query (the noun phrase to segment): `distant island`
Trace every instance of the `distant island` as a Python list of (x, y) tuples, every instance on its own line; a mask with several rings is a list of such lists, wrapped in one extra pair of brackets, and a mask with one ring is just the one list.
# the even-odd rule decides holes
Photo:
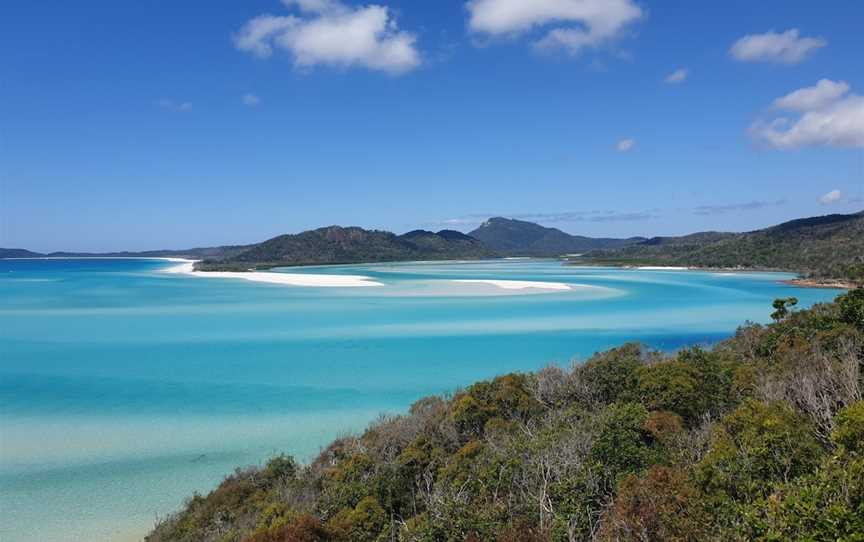
[(238, 253), (219, 258), (204, 259), (195, 266), (197, 271), (234, 271), (257, 270), (286, 266), (362, 263), (427, 260), (481, 259), (497, 257), (497, 253), (473, 237), (457, 231), (443, 230), (436, 232), (416, 230), (398, 236), (390, 232), (351, 227), (330, 226), (296, 234), (282, 235), (250, 247)]
[(346, 436), (331, 443), (310, 465), (301, 465), (289, 456), (276, 456), (264, 466), (238, 470), (208, 495), (194, 495), (181, 511), (161, 521), (147, 538), (147, 542), (225, 541), (230, 542), (480, 541), (669, 540), (859, 540), (864, 532), (864, 378), (861, 353), (864, 346), (864, 290), (855, 290), (830, 303), (795, 313), (789, 310), (792, 300), (777, 300), (772, 326), (748, 325), (710, 351), (695, 347), (667, 356), (631, 343), (594, 356), (586, 363), (568, 368), (551, 366), (535, 373), (516, 373), (477, 383), (448, 397), (429, 397), (416, 402), (406, 415), (384, 417), (359, 436)]
[(559, 257), (574, 265), (645, 266), (675, 266), (699, 268), (788, 271), (800, 274), (799, 284), (803, 286), (851, 287), (864, 283), (864, 212), (847, 215), (838, 214), (795, 220), (771, 227), (746, 233), (704, 232), (678, 237), (593, 238), (575, 235), (529, 222), (499, 217), (491, 218), (467, 234), (452, 230), (431, 231), (417, 230), (399, 235), (390, 232), (352, 227), (331, 226), (294, 234), (281, 235), (257, 244), (140, 252), (86, 253), (60, 252), (44, 254), (22, 249), (0, 249), (0, 258), (75, 257), (180, 257), (196, 260), (197, 271), (252, 271), (292, 266), (432, 260), (473, 260), (512, 256)]
[(595, 250), (569, 260), (574, 264), (627, 266), (680, 266), (704, 268), (768, 270), (794, 271), (804, 276), (802, 285), (818, 285), (824, 282), (838, 282), (864, 283), (864, 211), (854, 214), (838, 214), (794, 220), (776, 226), (745, 233), (704, 232), (681, 237), (657, 237), (620, 248)]

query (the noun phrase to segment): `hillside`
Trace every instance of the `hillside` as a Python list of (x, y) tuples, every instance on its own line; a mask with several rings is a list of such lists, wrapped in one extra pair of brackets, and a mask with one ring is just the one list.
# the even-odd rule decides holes
[(228, 258), (206, 260), (198, 265), (199, 270), (240, 270), (280, 266), (421, 260), (474, 259), (492, 257), (496, 254), (476, 239), (456, 231), (444, 230), (437, 232), (417, 230), (401, 235), (383, 231), (367, 230), (357, 227), (330, 226), (296, 234), (282, 235), (256, 245)]
[(8, 248), (0, 248), (0, 259), (5, 258), (33, 258), (44, 257), (43, 254), (38, 253), (24, 249)]
[(864, 529), (864, 290), (860, 289), (812, 310), (777, 315), (771, 326), (748, 325), (709, 352), (695, 347), (667, 357), (632, 343), (594, 356), (586, 363), (566, 369), (551, 366), (533, 374), (511, 374), (475, 384), (449, 397), (431, 397), (417, 401), (406, 415), (383, 417), (360, 436), (346, 436), (332, 443), (307, 467), (281, 455), (263, 466), (238, 470), (207, 496), (195, 495), (182, 510), (159, 523), (146, 542), (242, 542), (483, 541), (516, 542), (709, 540), (860, 540)]
[(864, 277), (864, 212), (848, 215), (839, 214), (795, 220), (761, 230), (737, 234), (708, 232), (681, 237), (653, 238), (638, 244), (618, 249), (593, 251), (573, 260), (574, 263), (593, 263), (623, 265), (659, 265), (692, 266), (715, 268), (743, 268), (788, 270), (819, 278), (841, 278), (862, 281)]
[(518, 256), (542, 256), (553, 257), (565, 254), (577, 254), (599, 249), (616, 248), (644, 241), (644, 238), (623, 239), (593, 238), (572, 235), (555, 228), (549, 228), (533, 223), (519, 220), (496, 217), (488, 220), (468, 234), (482, 242), (492, 249), (503, 254)]

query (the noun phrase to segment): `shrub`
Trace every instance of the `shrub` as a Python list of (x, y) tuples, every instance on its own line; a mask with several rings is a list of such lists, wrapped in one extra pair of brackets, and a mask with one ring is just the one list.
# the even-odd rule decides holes
[(823, 451), (814, 437), (812, 428), (806, 419), (793, 411), (785, 403), (773, 403), (769, 404), (748, 400), (723, 419), (712, 436), (711, 449), (697, 467), (697, 477), (705, 491), (724, 495), (736, 500), (745, 501), (768, 494), (773, 484), (787, 482), (813, 469), (817, 463)]

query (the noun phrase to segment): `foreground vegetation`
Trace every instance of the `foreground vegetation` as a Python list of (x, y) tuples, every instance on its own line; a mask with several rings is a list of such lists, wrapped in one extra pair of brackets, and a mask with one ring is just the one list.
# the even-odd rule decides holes
[(614, 250), (599, 250), (588, 253), (573, 262), (609, 265), (659, 265), (722, 268), (772, 269), (796, 272), (810, 278), (839, 279), (864, 284), (864, 212), (850, 215), (832, 215), (795, 220), (769, 228), (746, 233), (700, 233), (682, 237), (654, 238), (641, 243)]
[(311, 465), (301, 466), (288, 456), (276, 457), (263, 467), (239, 470), (207, 496), (194, 496), (183, 510), (159, 524), (147, 541), (235, 541), (240, 542), (401, 541), (730, 540), (864, 540), (864, 411), (862, 371), (864, 360), (864, 290), (859, 289), (807, 311), (789, 312), (794, 300), (778, 300), (772, 326), (745, 325), (730, 339), (707, 351), (695, 347), (667, 357), (632, 343), (598, 355), (568, 370), (552, 366), (533, 374), (511, 374), (474, 385), (447, 398), (431, 397), (415, 403), (407, 415), (383, 418), (360, 436), (343, 438), (329, 445)]

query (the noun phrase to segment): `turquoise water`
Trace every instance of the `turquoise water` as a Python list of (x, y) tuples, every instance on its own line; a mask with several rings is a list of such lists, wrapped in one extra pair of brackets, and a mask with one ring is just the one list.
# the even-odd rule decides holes
[[(835, 297), (837, 291), (799, 289), (779, 283), (787, 274), (732, 274), (566, 267), (555, 261), (498, 261), (475, 263), (422, 263), (305, 268), (304, 273), (366, 275), (385, 285), (373, 288), (308, 288), (162, 273), (172, 263), (155, 260), (0, 260), (0, 537), (4, 542), (126, 540), (140, 538), (157, 519), (178, 508), (193, 491), (206, 492), (236, 466), (255, 464), (281, 450), (307, 460), (337, 434), (360, 430), (382, 412), (399, 412), (423, 395), (445, 392), (492, 375), (584, 359), (592, 353), (633, 339), (667, 351), (695, 343), (711, 343), (731, 334), (744, 320), (766, 322), (774, 297), (796, 295), (804, 306)], [(450, 279), (493, 279), (542, 281), (591, 286), (567, 291), (503, 290), (492, 285), (457, 283)]]

